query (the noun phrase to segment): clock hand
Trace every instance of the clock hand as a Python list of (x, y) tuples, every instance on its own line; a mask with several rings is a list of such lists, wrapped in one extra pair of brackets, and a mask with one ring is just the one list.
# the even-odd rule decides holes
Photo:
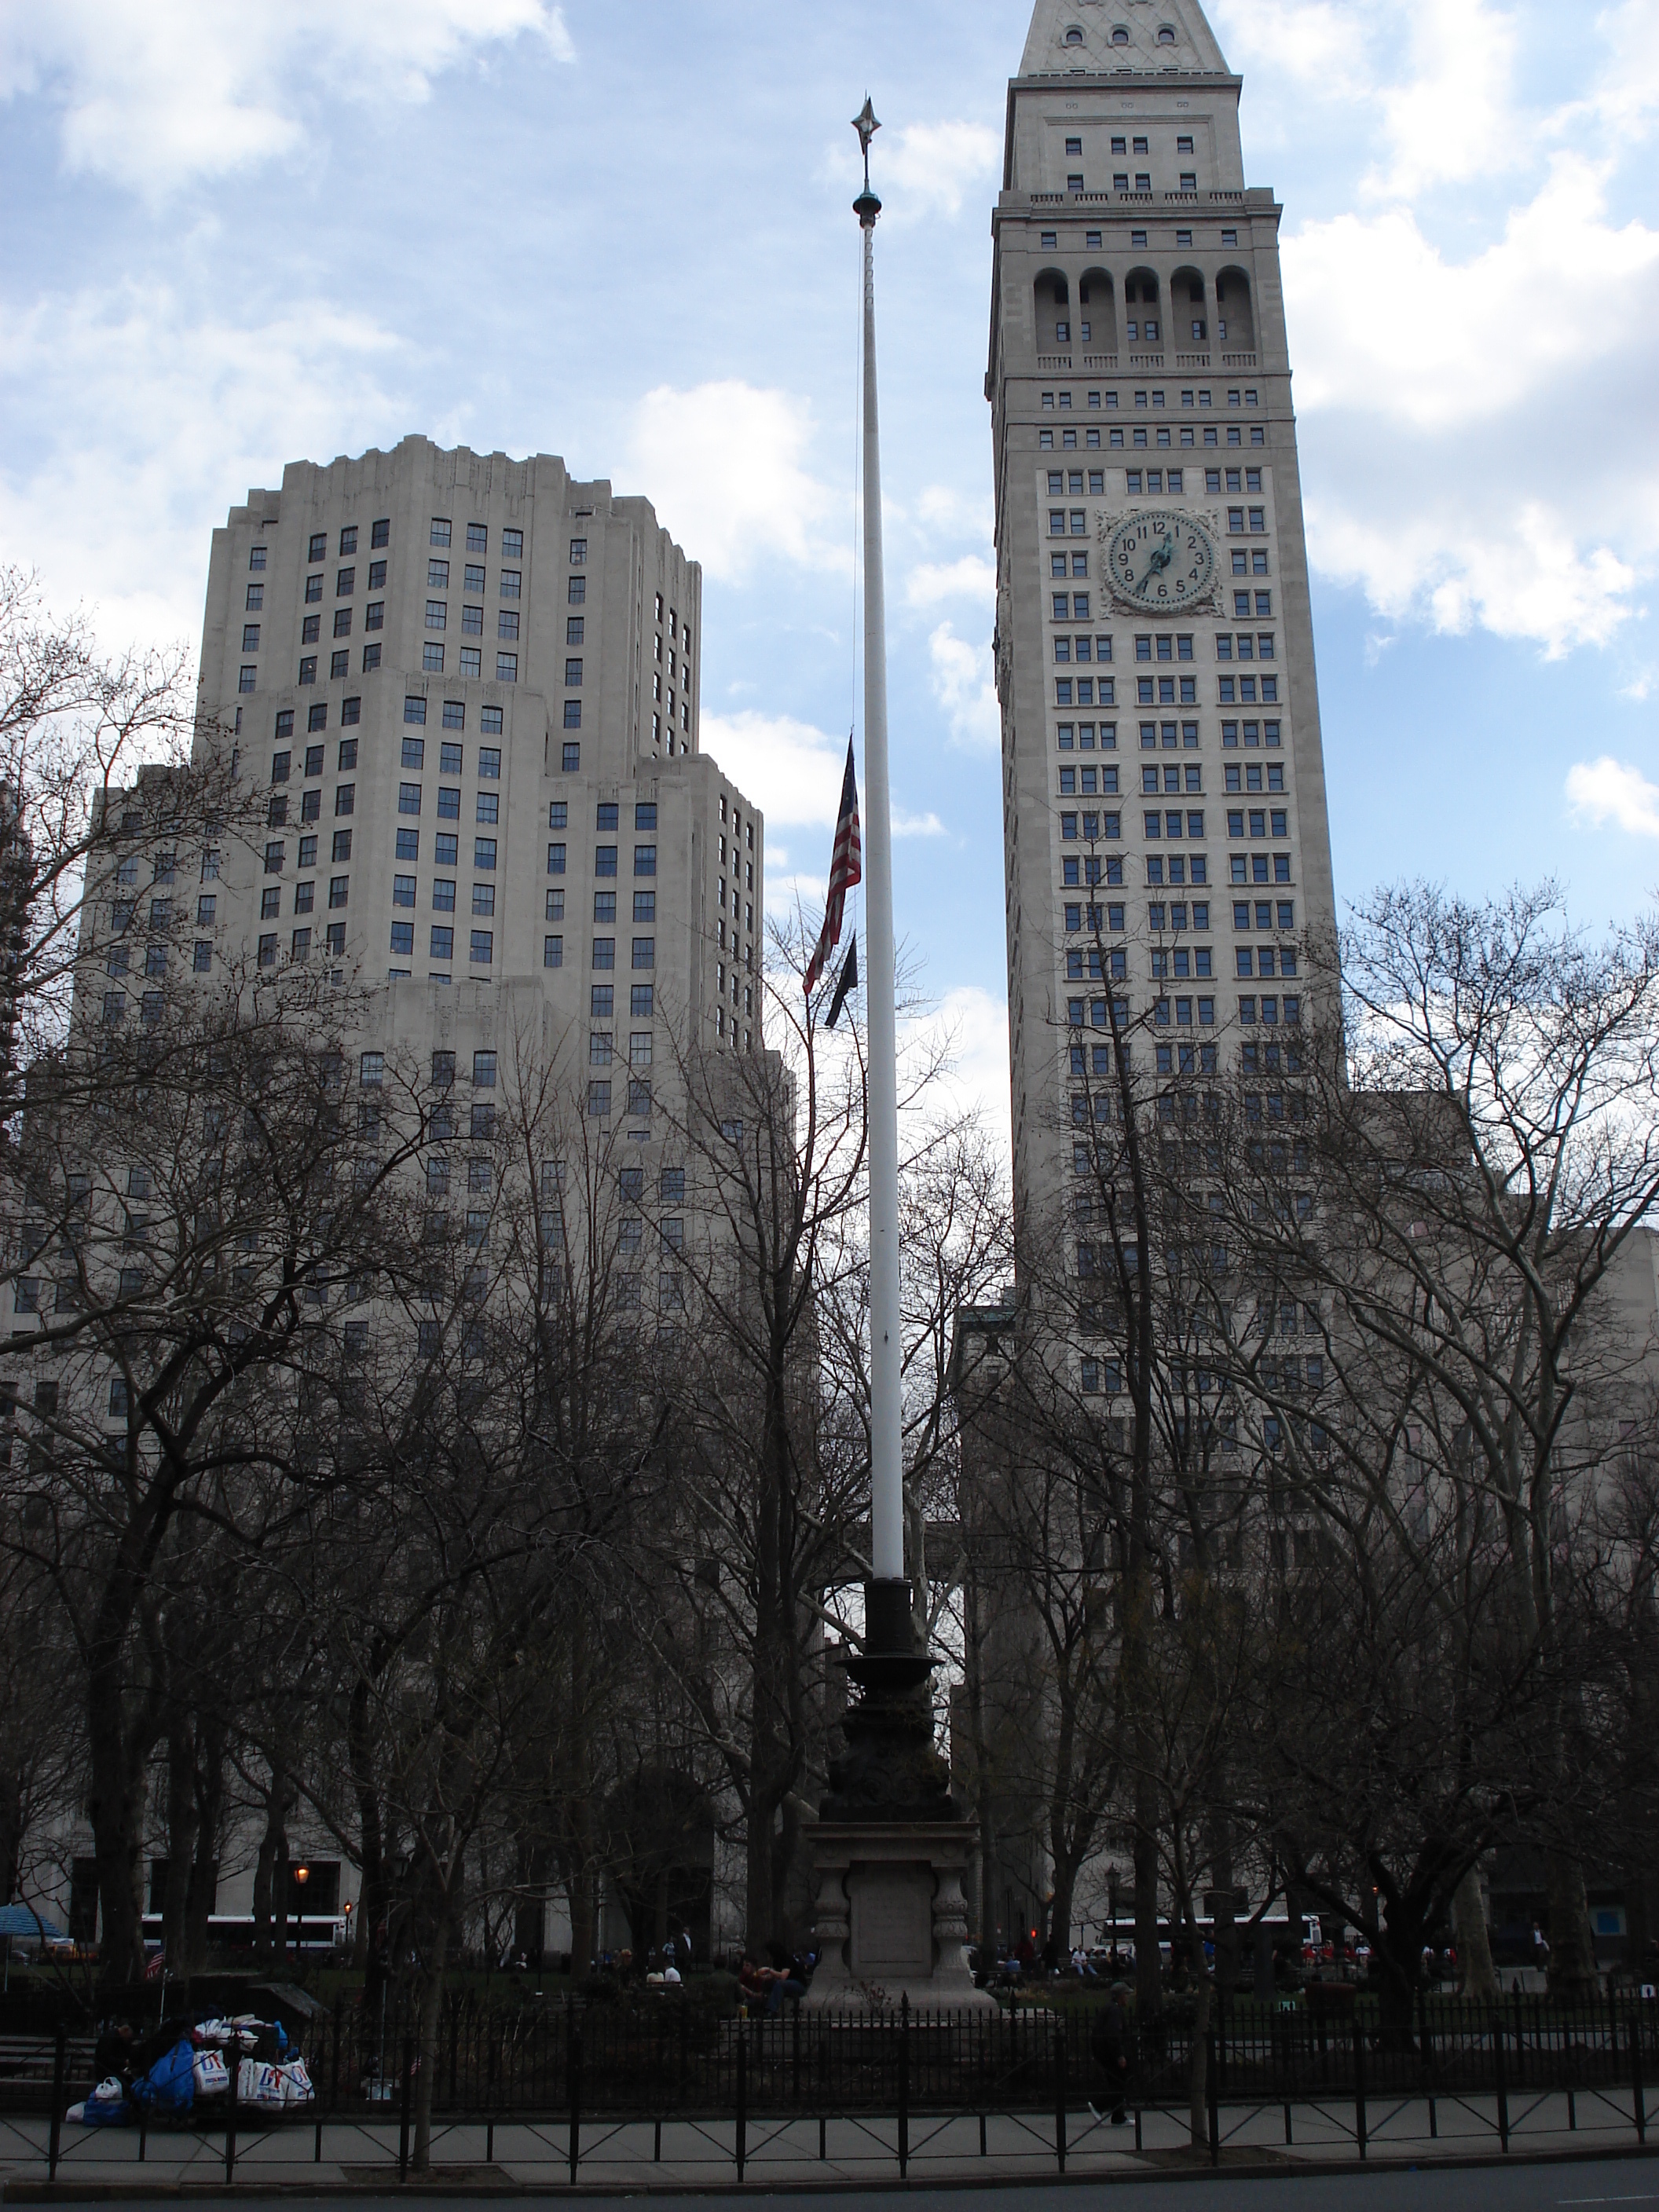
[(1144, 587), (1157, 574), (1160, 574), (1170, 565), (1173, 556), (1172, 539), (1167, 534), (1162, 546), (1152, 552), (1146, 568), (1139, 580), (1139, 585)]

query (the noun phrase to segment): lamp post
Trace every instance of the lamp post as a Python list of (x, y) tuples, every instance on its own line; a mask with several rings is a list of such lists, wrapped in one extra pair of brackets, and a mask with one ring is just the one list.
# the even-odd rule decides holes
[(306, 1885), (309, 1877), (309, 1868), (302, 1864), (294, 1869), (294, 1877), (296, 1887), (296, 1898), (295, 1961), (296, 1976), (301, 1968), (303, 1928), (303, 1902)]

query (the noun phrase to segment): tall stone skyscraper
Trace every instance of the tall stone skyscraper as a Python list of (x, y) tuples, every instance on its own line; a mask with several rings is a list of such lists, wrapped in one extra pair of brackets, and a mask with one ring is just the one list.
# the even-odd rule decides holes
[(996, 205), (989, 372), (996, 471), (997, 677), (1001, 708), (1016, 1206), (1024, 1238), (1049, 1242), (1066, 1212), (1078, 1121), (1099, 1109), (1097, 1086), (1112, 1071), (1112, 1006), (1129, 1023), (1135, 1075), (1200, 1084), (1206, 1074), (1279, 1072), (1303, 1013), (1297, 939), (1333, 922), (1334, 899), (1301, 497), (1272, 191), (1243, 183), (1237, 111), (1242, 81), (1230, 72), (1197, 0), (1037, 0), (1018, 76), (1009, 87), (1003, 188)]
[(200, 683), (204, 714), (234, 730), (242, 773), (267, 792), (263, 841), (228, 848), (197, 897), (196, 969), (276, 976), (297, 966), (378, 985), (371, 1044), (440, 1045), (486, 1067), (510, 1024), (532, 1018), (570, 1064), (572, 1085), (597, 1121), (648, 1146), (655, 1099), (678, 1049), (761, 1049), (758, 917), (763, 915), (763, 827), (759, 813), (698, 750), (701, 573), (659, 526), (647, 501), (572, 479), (559, 459), (447, 451), (411, 436), (392, 451), (285, 468), (281, 490), (252, 490), (213, 538)]

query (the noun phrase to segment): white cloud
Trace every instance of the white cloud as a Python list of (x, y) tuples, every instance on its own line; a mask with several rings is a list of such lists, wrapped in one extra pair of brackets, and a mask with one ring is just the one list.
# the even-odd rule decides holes
[(911, 571), (906, 581), (906, 601), (914, 607), (930, 607), (949, 599), (965, 598), (993, 606), (995, 599), (996, 573), (994, 563), (981, 556), (969, 554), (947, 563), (924, 563)]
[(805, 459), (814, 435), (810, 404), (790, 393), (726, 379), (682, 391), (663, 385), (645, 394), (637, 411), (629, 449), (633, 474), (665, 526), (709, 574), (727, 581), (741, 579), (757, 558), (775, 554), (806, 567), (847, 572), (852, 562), (843, 531), (832, 542), (825, 526), (845, 517), (845, 501), (811, 473)]
[(1395, 620), (1419, 617), (1443, 634), (1464, 634), (1477, 624), (1501, 636), (1535, 641), (1553, 659), (1580, 644), (1605, 645), (1629, 616), (1637, 572), (1606, 546), (1580, 546), (1573, 518), (1538, 502), (1481, 496), (1486, 488), (1464, 480), (1419, 500), (1377, 489), (1374, 502), (1339, 498), (1311, 501), (1307, 512), (1310, 552), (1316, 568), (1340, 580), (1363, 586), (1374, 609)]
[(1659, 336), (1659, 229), (1608, 217), (1606, 168), (1561, 153), (1530, 202), (1512, 210), (1500, 236), (1462, 263), (1449, 258), (1407, 209), (1314, 224), (1285, 244), (1286, 301), (1310, 467), (1307, 514), (1311, 558), (1322, 572), (1362, 586), (1376, 611), (1456, 633), (1477, 623), (1500, 635), (1538, 641), (1550, 654), (1609, 640), (1632, 611), (1635, 589), (1659, 556), (1659, 447), (1640, 401)]
[(1514, 164), (1526, 140), (1510, 109), (1510, 82), (1514, 60), (1515, 27), (1510, 15), (1480, 0), (1413, 0), (1405, 11), (1409, 72), (1381, 91), (1380, 106), (1389, 146), (1389, 160), (1366, 179), (1370, 191), (1384, 196), (1409, 196), (1431, 185), (1490, 173)]
[(1210, 11), (1226, 58), (1235, 69), (1284, 70), (1301, 84), (1326, 98), (1348, 98), (1366, 85), (1368, 60), (1364, 19), (1354, 11), (1325, 0), (1214, 0)]
[(837, 817), (847, 746), (846, 736), (835, 736), (792, 717), (747, 709), (726, 716), (704, 710), (701, 724), (701, 748), (767, 816), (769, 828), (777, 823), (833, 830)]
[(995, 691), (988, 644), (976, 647), (958, 637), (948, 620), (937, 626), (929, 637), (934, 693), (948, 715), (953, 737), (957, 743), (979, 748), (996, 749), (1000, 744), (1000, 714)]
[(1650, 341), (1656, 306), (1653, 279), (1659, 271), (1659, 232), (1634, 221), (1614, 228), (1606, 216), (1605, 171), (1574, 155), (1561, 155), (1534, 200), (1511, 212), (1501, 239), (1463, 264), (1449, 260), (1403, 207), (1369, 218), (1350, 214), (1307, 226), (1283, 246), (1286, 311), (1297, 370), (1298, 405), (1305, 410), (1358, 405), (1424, 428), (1442, 429), (1499, 413), (1595, 361)]
[(919, 1061), (942, 1043), (949, 1049), (950, 1070), (929, 1099), (930, 1108), (943, 1103), (960, 1110), (972, 1109), (979, 1112), (1006, 1160), (1011, 1154), (1011, 1099), (1007, 1009), (1005, 1003), (977, 986), (965, 986), (950, 992), (938, 1008), (902, 1024), (902, 1050), (915, 1048)]
[(1628, 834), (1659, 838), (1659, 787), (1646, 780), (1637, 768), (1604, 755), (1592, 763), (1577, 763), (1570, 770), (1565, 781), (1565, 794), (1577, 818), (1598, 828), (1611, 820)]
[[(961, 214), (965, 196), (972, 190), (977, 203), (984, 182), (1000, 173), (1002, 156), (1001, 132), (986, 125), (963, 120), (944, 120), (884, 127), (872, 146), (872, 182), (884, 203), (884, 222), (898, 223), (933, 214), (953, 219)], [(827, 149), (823, 171), (839, 183), (861, 182), (862, 165), (850, 130), (844, 142), (838, 135)]]
[(1001, 133), (983, 125), (957, 120), (905, 125), (885, 146), (876, 141), (876, 155), (882, 169), (884, 198), (890, 188), (894, 208), (939, 212), (952, 217), (960, 213), (965, 191), (1000, 171), (1002, 155)]
[(0, 476), (0, 545), (5, 557), (40, 569), (49, 599), (60, 608), (90, 600), (106, 646), (199, 635), (208, 534), (248, 486), (279, 484), (285, 459), (395, 441), (407, 421), (407, 405), (386, 380), (405, 374), (409, 357), (398, 341), (368, 319), (311, 304), (291, 317), (246, 328), (196, 313), (167, 289), (134, 283), (112, 293), (48, 295), (0, 326), (0, 398), (11, 428), (9, 465)]
[(544, 0), (266, 0), (251, 6), (226, 5), (226, 0), (55, 0), (0, 9), (0, 98), (40, 94), (61, 111), (64, 163), (156, 198), (197, 178), (220, 175), (289, 151), (307, 135), (304, 112), (324, 95), (425, 100), (434, 77), (476, 50), (528, 34), (561, 61), (574, 59), (561, 9)]
[(909, 814), (902, 807), (894, 806), (890, 811), (891, 835), (896, 838), (926, 838), (944, 837), (948, 834), (945, 824), (935, 812), (929, 811), (921, 814)]

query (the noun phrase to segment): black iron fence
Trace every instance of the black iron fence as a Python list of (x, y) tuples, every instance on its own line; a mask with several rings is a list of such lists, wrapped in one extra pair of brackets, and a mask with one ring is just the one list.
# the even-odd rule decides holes
[[(458, 1995), (445, 2005), (431, 2064), (430, 2111), (442, 2126), (483, 2125), (491, 2158), (497, 2124), (551, 2123), (562, 2129), (573, 2179), (583, 2156), (583, 2129), (646, 2122), (692, 2121), (732, 2127), (739, 2175), (753, 2124), (803, 2120), (826, 2122), (877, 2116), (895, 2125), (899, 2169), (906, 2170), (912, 2119), (963, 2116), (988, 2115), (1045, 2115), (1060, 2169), (1068, 2155), (1068, 2118), (1105, 2099), (1106, 2077), (1093, 2053), (1100, 2006), (1073, 2002), (962, 2014), (896, 2009), (843, 2016), (790, 2008), (775, 2015), (744, 2016), (700, 2004), (691, 1991), (507, 2006)], [(1216, 2157), (1243, 2115), (1281, 2109), (1287, 2142), (1298, 2106), (1334, 2116), (1363, 2158), (1383, 2115), (1425, 2100), (1431, 2136), (1442, 2106), (1480, 2101), (1503, 2149), (1543, 2099), (1565, 2097), (1569, 2128), (1587, 2099), (1644, 2142), (1649, 2090), (1659, 2069), (1659, 2003), (1621, 1991), (1574, 2008), (1520, 1995), (1486, 2005), (1424, 1998), (1409, 2019), (1385, 2020), (1372, 2003), (1221, 2006), (1205, 2034), (1208, 2148)], [(396, 2124), (405, 2171), (421, 2067), (412, 2017), (392, 2009), (377, 2019), (343, 1999), (299, 2037), (315, 2099), (282, 2115), (238, 2106), (235, 2096), (198, 2101), (184, 2125), (224, 2138), (227, 2174), (234, 2171), (239, 2130), (313, 2126), (319, 2160), (326, 2123), (373, 2120)], [(91, 2045), (64, 2032), (10, 2039), (0, 2075), (0, 2116), (50, 2113), (49, 2164), (56, 2172), (65, 2107), (91, 2087)], [(1139, 2143), (1144, 2115), (1189, 2111), (1194, 2028), (1173, 2011), (1133, 2031), (1131, 2074), (1122, 2090)]]

